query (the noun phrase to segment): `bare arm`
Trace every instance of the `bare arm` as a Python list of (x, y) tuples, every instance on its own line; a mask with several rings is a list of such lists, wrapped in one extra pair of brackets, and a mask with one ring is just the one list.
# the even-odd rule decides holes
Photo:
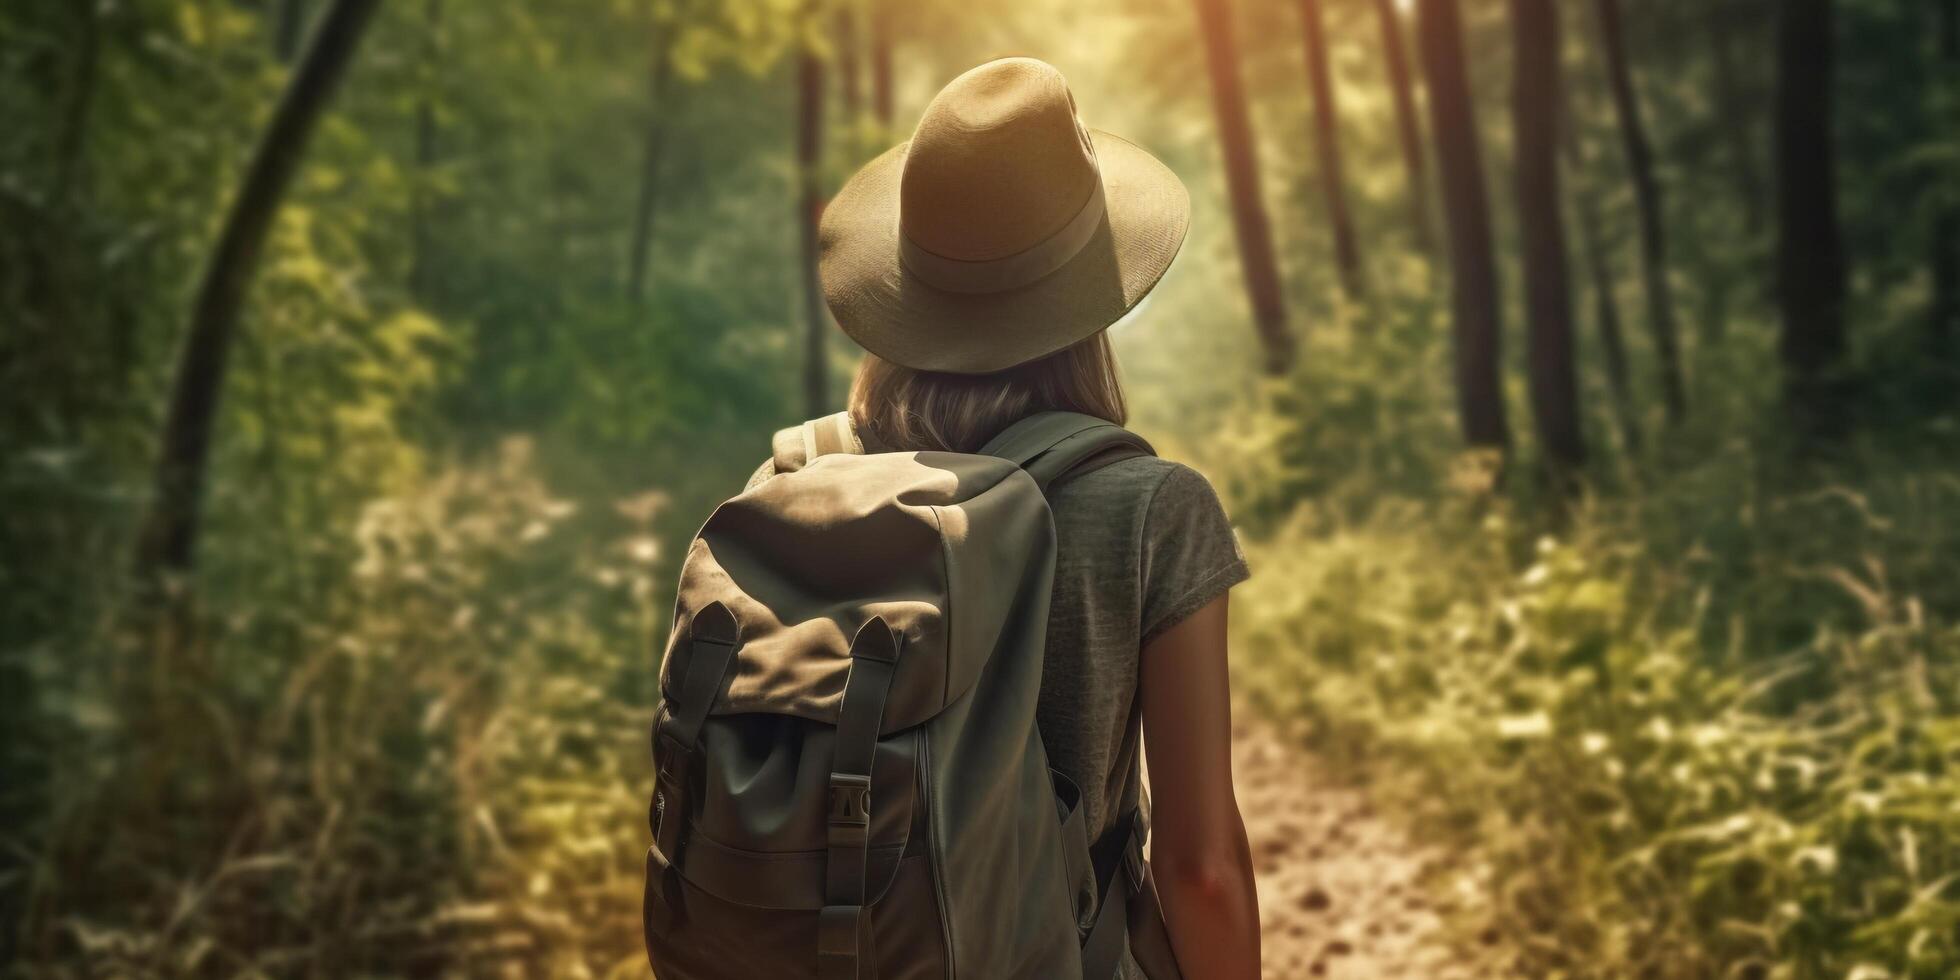
[(1248, 840), (1232, 787), (1230, 703), (1226, 661), (1227, 597), (1221, 596), (1150, 642), (1142, 652), (1141, 696), (1152, 802), (1151, 860), (1174, 949), (1185, 976), (1207, 980), (1260, 980), (1260, 924)]

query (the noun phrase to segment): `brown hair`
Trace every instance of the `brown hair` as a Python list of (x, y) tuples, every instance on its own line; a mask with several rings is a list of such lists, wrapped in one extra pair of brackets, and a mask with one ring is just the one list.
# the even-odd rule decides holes
[(970, 375), (916, 371), (866, 353), (849, 395), (849, 412), (860, 433), (893, 451), (935, 450), (973, 453), (1012, 422), (1040, 411), (1065, 410), (1099, 417), (1120, 425), (1126, 421), (1127, 409), (1113, 349), (1105, 331), (1056, 353), (994, 374)]

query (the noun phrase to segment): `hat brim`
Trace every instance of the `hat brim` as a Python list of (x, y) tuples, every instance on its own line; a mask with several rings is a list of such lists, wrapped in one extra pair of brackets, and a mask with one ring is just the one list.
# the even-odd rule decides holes
[(969, 374), (993, 373), (1048, 355), (1085, 340), (1114, 323), (1144, 298), (1172, 264), (1189, 226), (1189, 196), (1178, 177), (1149, 153), (1112, 133), (1090, 131), (1104, 186), (1106, 217), (1083, 248), (1061, 267), (1034, 282), (1005, 291), (975, 294), (942, 290), (915, 277), (899, 259), (899, 185), (908, 143), (890, 149), (856, 172), (826, 207), (820, 229), (820, 272), (825, 300), (844, 332), (874, 355), (915, 370)]

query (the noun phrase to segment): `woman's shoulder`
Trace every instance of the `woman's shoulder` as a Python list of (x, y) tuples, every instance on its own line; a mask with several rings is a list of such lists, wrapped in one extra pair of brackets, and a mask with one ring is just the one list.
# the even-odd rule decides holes
[(1178, 509), (1195, 503), (1217, 506), (1217, 495), (1210, 483), (1199, 471), (1181, 462), (1156, 456), (1138, 456), (1106, 465), (1066, 480), (1058, 491), (1059, 495), (1093, 497), (1104, 503), (1123, 501), (1151, 510)]

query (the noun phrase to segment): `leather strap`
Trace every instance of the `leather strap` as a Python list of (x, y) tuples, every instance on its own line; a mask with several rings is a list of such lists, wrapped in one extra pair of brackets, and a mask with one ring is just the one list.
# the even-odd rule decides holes
[(669, 698), (667, 722), (656, 728), (654, 749), (657, 765), (657, 786), (652, 821), (657, 845), (671, 864), (680, 862), (681, 831), (688, 821), (690, 772), (700, 733), (724, 683), (740, 641), (737, 623), (725, 605), (717, 600), (696, 611), (692, 620), (689, 660), (678, 683), (678, 696)]
[(851, 646), (852, 661), (838, 715), (831, 774), (825, 878), (825, 906), (819, 914), (818, 973), (820, 980), (860, 980), (867, 975), (862, 966), (869, 948), (869, 920), (865, 913), (867, 886), (867, 856), (872, 804), (872, 768), (879, 734), (899, 652), (899, 638), (881, 617), (874, 617), (860, 629)]

